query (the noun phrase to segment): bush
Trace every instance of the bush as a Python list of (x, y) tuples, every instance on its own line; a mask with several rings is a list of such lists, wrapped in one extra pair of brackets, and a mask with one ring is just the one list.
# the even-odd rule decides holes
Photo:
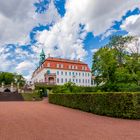
[(36, 91), (32, 92), (34, 93), (21, 93), (22, 97), (23, 97), (24, 101), (31, 101), (35, 100), (38, 101), (42, 100), (42, 97), (39, 95), (41, 94)]
[(65, 85), (59, 86), (55, 86), (52, 88), (52, 92), (55, 93), (81, 93), (90, 92), (94, 92), (98, 90), (98, 88), (96, 87), (89, 87), (77, 86), (73, 83), (72, 82), (68, 82), (68, 83), (63, 84)]
[(101, 89), (101, 91), (110, 92), (114, 91), (117, 92), (139, 92), (140, 90), (140, 86), (139, 86), (135, 83), (107, 83), (103, 85), (99, 87), (97, 87)]
[(140, 119), (140, 93), (103, 93), (99, 92), (101, 93), (83, 94), (49, 94), (49, 102), (52, 103), (69, 107), (82, 110), (87, 112), (91, 112), (97, 114), (115, 117), (125, 118), (134, 119)]

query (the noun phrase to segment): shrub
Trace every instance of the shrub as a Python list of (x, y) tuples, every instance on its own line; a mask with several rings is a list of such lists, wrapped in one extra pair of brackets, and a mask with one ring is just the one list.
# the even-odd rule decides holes
[(49, 94), (49, 102), (52, 103), (69, 107), (82, 110), (87, 112), (91, 112), (97, 114), (115, 117), (125, 118), (134, 119), (140, 119), (140, 93), (103, 93), (99, 92), (101, 93), (85, 94), (61, 94)]
[(72, 82), (68, 82), (68, 83), (63, 84), (65, 85), (59, 86), (58, 85), (53, 87), (52, 90), (53, 93), (81, 93), (90, 92), (94, 92), (98, 90), (98, 88), (96, 87), (89, 87), (77, 86), (73, 83)]
[(35, 100), (38, 101), (42, 100), (42, 97), (39, 95), (41, 94), (36, 91), (32, 92), (34, 93), (21, 93), (22, 97), (23, 97), (24, 101), (31, 101)]

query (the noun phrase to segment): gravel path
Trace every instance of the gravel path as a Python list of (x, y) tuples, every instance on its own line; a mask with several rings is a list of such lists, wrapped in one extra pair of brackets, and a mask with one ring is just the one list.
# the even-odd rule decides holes
[(111, 118), (107, 117), (99, 116), (84, 112), (55, 105), (50, 104), (46, 101), (42, 101), (40, 102), (0, 102), (0, 140), (140, 140), (140, 121), (124, 120)]

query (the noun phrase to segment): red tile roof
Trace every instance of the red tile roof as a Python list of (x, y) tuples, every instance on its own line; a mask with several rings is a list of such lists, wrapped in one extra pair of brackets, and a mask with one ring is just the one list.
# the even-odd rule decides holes
[(33, 76), (36, 72), (38, 73), (44, 68), (57, 69), (68, 70), (77, 71), (81, 71), (90, 72), (90, 69), (87, 64), (79, 60), (75, 60), (65, 59), (60, 58), (48, 57), (40, 67), (36, 69), (34, 73), (33, 72)]

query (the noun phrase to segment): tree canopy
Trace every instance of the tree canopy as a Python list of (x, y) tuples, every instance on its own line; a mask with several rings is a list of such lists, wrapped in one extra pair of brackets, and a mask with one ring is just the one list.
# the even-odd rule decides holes
[(98, 86), (102, 86), (104, 91), (136, 91), (140, 89), (140, 60), (140, 55), (138, 49), (139, 46), (136, 44), (139, 44), (135, 42), (139, 41), (134, 37), (128, 36), (114, 36), (110, 38), (110, 42), (106, 45), (98, 50), (93, 56), (93, 58), (92, 71), (96, 78), (95, 79), (96, 82)]
[(4, 72), (0, 72), (0, 83), (5, 83), (3, 84), (8, 85), (12, 83), (17, 84), (18, 82), (20, 86), (23, 86), (25, 84), (25, 80), (23, 76), (15, 73)]

